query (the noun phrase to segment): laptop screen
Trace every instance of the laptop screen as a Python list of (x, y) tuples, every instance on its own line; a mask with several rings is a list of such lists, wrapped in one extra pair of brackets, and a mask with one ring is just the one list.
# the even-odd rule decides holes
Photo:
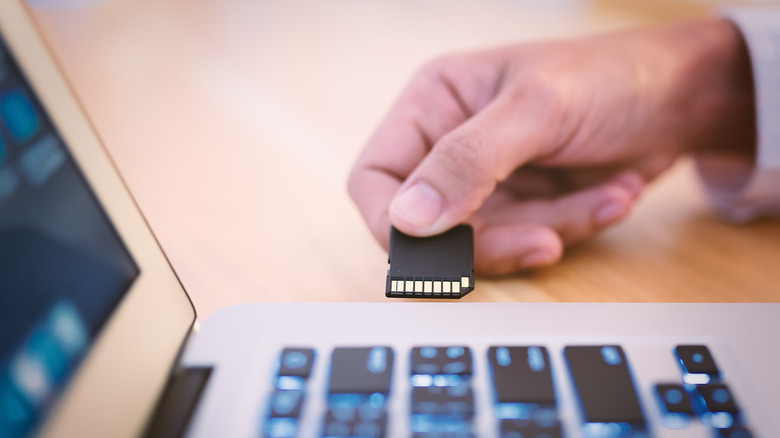
[(139, 274), (139, 270), (78, 168), (62, 140), (4, 42), (0, 39), (0, 437), (24, 436), (33, 431), (44, 418), (106, 320)]

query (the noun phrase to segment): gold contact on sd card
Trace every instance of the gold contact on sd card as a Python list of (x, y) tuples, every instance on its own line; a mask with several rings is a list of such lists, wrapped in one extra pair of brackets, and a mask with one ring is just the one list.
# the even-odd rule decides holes
[(423, 238), (409, 236), (402, 233), (394, 227), (391, 230), (389, 254), (389, 268), (387, 274), (385, 296), (390, 297), (446, 298), (452, 299), (463, 297), (474, 289), (473, 264), (473, 229), (468, 225), (460, 225), (440, 235)]

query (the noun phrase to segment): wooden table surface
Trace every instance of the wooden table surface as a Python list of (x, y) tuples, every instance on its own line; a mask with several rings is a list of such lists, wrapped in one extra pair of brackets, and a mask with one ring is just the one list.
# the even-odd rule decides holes
[[(361, 0), (257, 2), (237, 0), (189, 0), (89, 1), (79, 6), (47, 8), (44, 0), (37, 0), (34, 12), (41, 28), (191, 296), (201, 317), (220, 307), (248, 301), (386, 301), (383, 292), (387, 263), (385, 252), (374, 241), (346, 193), (346, 176), (360, 149), (403, 85), (424, 61), (441, 53), (542, 38), (567, 37), (704, 13), (711, 4), (648, 0), (625, 1), (435, 0)], [(780, 301), (780, 221), (765, 220), (734, 227), (712, 215), (690, 162), (684, 161), (650, 187), (628, 221), (568, 251), (562, 262), (554, 267), (501, 278), (477, 277), (477, 288), (464, 301), (568, 301), (625, 302)]]

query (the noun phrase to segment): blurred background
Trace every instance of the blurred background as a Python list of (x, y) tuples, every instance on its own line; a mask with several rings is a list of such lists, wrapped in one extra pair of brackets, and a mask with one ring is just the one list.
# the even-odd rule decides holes
[[(753, 5), (773, 2), (726, 2), (683, 0), (331, 0), (250, 1), (246, 0), (27, 0), (40, 28), (202, 316), (220, 307), (246, 301), (385, 301), (383, 292), (387, 261), (385, 252), (375, 242), (346, 194), (346, 179), (352, 163), (373, 130), (411, 75), (427, 60), (443, 53), (539, 39), (572, 37), (712, 13), (727, 4)], [(654, 185), (628, 221), (587, 243), (571, 249), (559, 266), (503, 278), (477, 278), (477, 290), (466, 298), (473, 301), (780, 301), (772, 275), (780, 244), (780, 228), (776, 221), (764, 220), (740, 228), (721, 222), (710, 213), (689, 163), (683, 162)], [(740, 263), (733, 255), (749, 253), (757, 260)]]

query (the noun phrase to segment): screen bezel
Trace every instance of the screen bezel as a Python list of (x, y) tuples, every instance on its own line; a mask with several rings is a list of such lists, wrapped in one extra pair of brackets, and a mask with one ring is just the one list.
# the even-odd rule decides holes
[(111, 314), (41, 429), (41, 436), (80, 436), (85, 433), (96, 436), (137, 436), (142, 432), (178, 356), (180, 349), (195, 320), (195, 311), (189, 299), (95, 132), (40, 36), (25, 5), (20, 0), (0, 0), (0, 30), (8, 47), (68, 149), (140, 270), (138, 277)]

